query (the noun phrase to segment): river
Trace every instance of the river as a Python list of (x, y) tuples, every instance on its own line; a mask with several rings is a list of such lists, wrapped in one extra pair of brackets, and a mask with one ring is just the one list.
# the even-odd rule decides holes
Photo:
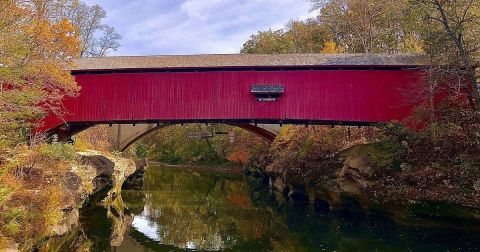
[(146, 251), (313, 251), (480, 251), (480, 234), (448, 229), (409, 227), (397, 224), (383, 217), (343, 212), (330, 212), (308, 204), (292, 203), (270, 192), (267, 187), (247, 178), (236, 168), (195, 168), (183, 166), (172, 167), (164, 166), (151, 166), (146, 171), (143, 190), (124, 190), (119, 198), (121, 210), (96, 206), (88, 208), (81, 213), (81, 221), (83, 237), (95, 251), (123, 251), (127, 252)]

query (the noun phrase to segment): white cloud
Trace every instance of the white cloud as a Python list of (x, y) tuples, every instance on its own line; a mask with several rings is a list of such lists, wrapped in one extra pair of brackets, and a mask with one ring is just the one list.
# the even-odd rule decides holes
[[(305, 19), (313, 15), (309, 13), (310, 5), (308, 0), (168, 0), (134, 0), (130, 1), (106, 0), (100, 3), (109, 12), (107, 22), (116, 28), (123, 38), (121, 42), (122, 46), (114, 55), (142, 55), (165, 54), (236, 53), (238, 53), (244, 42), (253, 34), (260, 30), (282, 28), (290, 19)], [(90, 5), (100, 0), (88, 0)]]
[(205, 19), (211, 14), (211, 10), (213, 9), (220, 4), (221, 4), (226, 1), (220, 0), (187, 0), (181, 4), (181, 9), (189, 14), (190, 17), (194, 18)]

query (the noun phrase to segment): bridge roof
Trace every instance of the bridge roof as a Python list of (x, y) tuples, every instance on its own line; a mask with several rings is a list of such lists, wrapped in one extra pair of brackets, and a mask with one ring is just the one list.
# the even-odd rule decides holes
[(292, 67), (411, 67), (427, 65), (429, 60), (426, 55), (402, 54), (212, 54), (210, 55), (183, 55), (149, 56), (126, 56), (86, 58), (76, 60), (73, 67), (67, 70), (83, 72), (82, 71), (126, 70), (145, 69), (145, 70), (162, 69), (190, 69), (213, 68), (269, 68)]

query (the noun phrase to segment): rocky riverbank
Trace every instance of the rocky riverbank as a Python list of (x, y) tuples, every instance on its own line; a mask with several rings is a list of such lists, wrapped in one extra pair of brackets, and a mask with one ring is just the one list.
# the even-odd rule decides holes
[(62, 175), (65, 187), (63, 204), (59, 210), (63, 214), (60, 220), (52, 229), (52, 236), (36, 247), (41, 251), (51, 251), (62, 246), (62, 241), (67, 240), (64, 236), (72, 233), (76, 233), (76, 229), (79, 224), (79, 211), (87, 203), (96, 203), (90, 201), (98, 201), (103, 199), (93, 199), (102, 192), (108, 192), (104, 202), (117, 202), (116, 195), (120, 194), (122, 185), (126, 179), (136, 171), (136, 165), (134, 161), (129, 159), (124, 158), (105, 153), (94, 151), (87, 151), (85, 152), (76, 152), (79, 156), (78, 162)]
[(394, 163), (390, 157), (386, 148), (379, 143), (357, 144), (327, 156), (298, 160), (275, 154), (275, 149), (252, 165), (249, 173), (257, 176), (268, 182), (277, 196), (285, 197), (293, 201), (310, 202), (318, 208), (328, 211), (344, 211), (383, 215), (402, 223), (412, 225), (443, 226), (480, 231), (480, 188), (470, 181), (476, 181), (474, 173), (470, 174), (465, 169), (461, 170), (456, 167), (430, 167), (414, 168), (407, 162)]

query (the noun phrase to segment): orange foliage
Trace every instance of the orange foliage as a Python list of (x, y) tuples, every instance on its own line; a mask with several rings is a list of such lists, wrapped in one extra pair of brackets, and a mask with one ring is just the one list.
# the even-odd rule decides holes
[(252, 205), (251, 199), (245, 195), (243, 194), (232, 193), (227, 196), (227, 200), (234, 205), (244, 208), (251, 207)]
[(228, 156), (228, 160), (231, 162), (240, 164), (244, 165), (248, 164), (250, 158), (250, 154), (248, 150), (242, 149), (244, 150), (238, 150), (232, 153)]

